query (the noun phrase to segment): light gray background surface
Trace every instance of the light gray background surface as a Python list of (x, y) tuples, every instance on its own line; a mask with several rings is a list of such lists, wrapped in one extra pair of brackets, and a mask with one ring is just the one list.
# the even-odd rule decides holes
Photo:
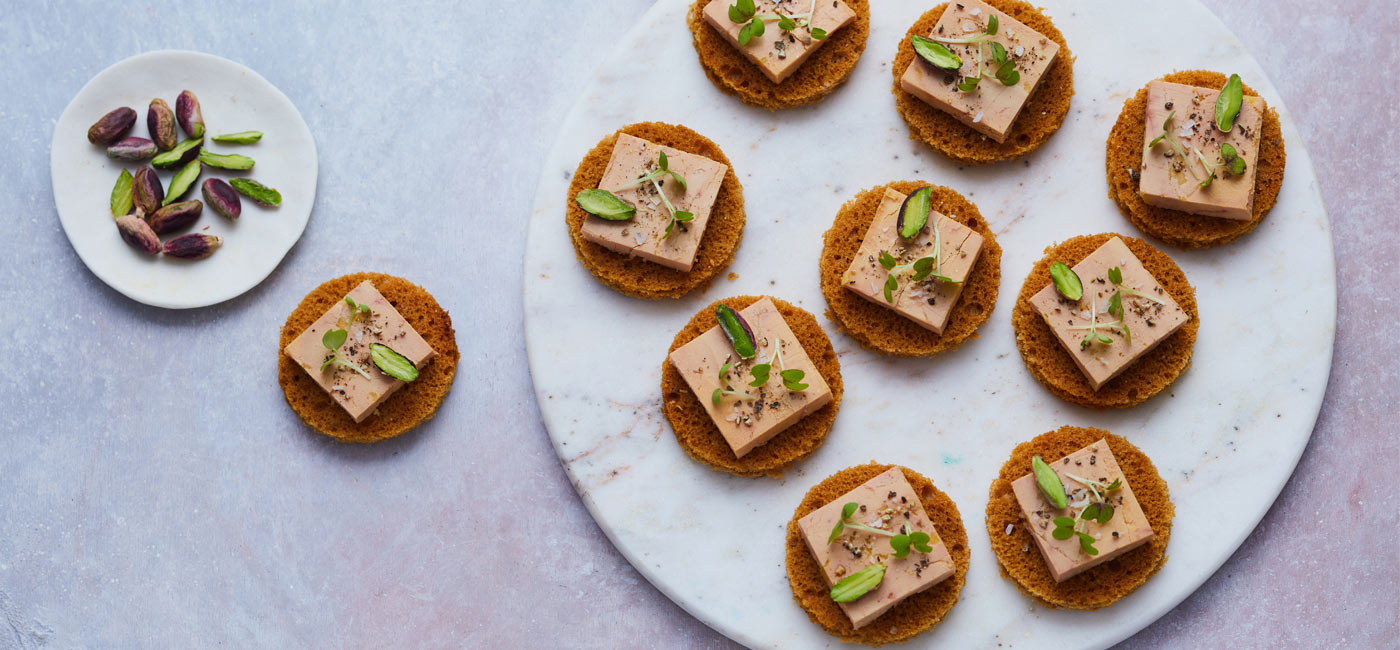
[[(281, 4), (253, 9), (233, 3), (19, 3), (0, 20), (0, 180), (0, 210), (7, 232), (0, 242), (0, 314), (7, 364), (0, 383), (0, 648), (141, 647), (732, 647), (642, 581), (605, 539), (581, 506), (548, 444), (533, 401), (521, 334), (521, 256), (532, 193), (557, 123), (609, 49), (608, 35), (625, 31), (650, 2), (506, 4), (466, 3)], [(1125, 644), (1129, 647), (1395, 647), (1400, 633), (1400, 526), (1394, 468), (1400, 465), (1400, 349), (1394, 339), (1400, 186), (1397, 143), (1400, 7), (1386, 0), (1345, 4), (1204, 0), (1254, 53), (1284, 96), (1313, 157), (1332, 219), (1338, 270), (1339, 319), (1332, 377), (1313, 441), (1275, 507), (1231, 560), (1188, 601)], [(49, 181), (48, 148), (54, 120), (82, 84), (108, 64), (139, 52), (165, 48), (199, 49), (247, 64), (282, 89), (301, 110), (317, 140), (322, 167), (316, 206), (304, 237), (270, 279), (237, 300), (202, 310), (174, 312), (138, 305), (103, 285), (82, 266), (58, 227)], [(362, 269), (399, 274), (425, 286), (452, 312), (462, 353), (457, 384), (435, 420), (405, 437), (371, 446), (342, 446), (303, 428), (284, 403), (274, 377), (278, 328), (304, 294), (323, 280)], [(1360, 52), (1371, 62), (1342, 66)]]

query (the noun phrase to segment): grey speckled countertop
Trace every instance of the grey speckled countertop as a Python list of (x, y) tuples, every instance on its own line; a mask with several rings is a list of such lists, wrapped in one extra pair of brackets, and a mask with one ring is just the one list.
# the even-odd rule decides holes
[[(234, 3), (17, 3), (0, 19), (0, 180), (0, 211), (9, 234), (0, 239), (0, 296), (7, 368), (0, 378), (0, 648), (171, 647), (731, 647), (642, 580), (614, 550), (582, 508), (549, 446), (534, 405), (521, 334), (521, 258), (532, 191), (557, 124), (608, 50), (605, 34), (626, 29), (648, 0), (623, 0), (562, 11), (563, 5), (470, 2), (362, 3), (334, 10), (297, 2), (249, 10)], [(1400, 524), (1394, 468), (1400, 465), (1400, 350), (1394, 337), (1400, 148), (1397, 144), (1400, 7), (1388, 0), (1345, 3), (1204, 0), (1256, 55), (1289, 105), (1314, 160), (1332, 220), (1339, 281), (1339, 319), (1331, 382), (1311, 444), (1275, 507), (1231, 560), (1192, 597), (1124, 645), (1128, 647), (1393, 647), (1400, 635)], [(315, 212), (302, 240), (267, 281), (239, 299), (206, 309), (175, 312), (141, 306), (110, 290), (85, 270), (62, 234), (52, 202), (48, 158), (53, 122), (80, 86), (111, 62), (162, 47), (205, 50), (247, 64), (281, 88), (302, 111), (320, 147), (321, 177)], [(340, 446), (303, 428), (282, 401), (273, 366), (279, 325), (305, 293), (324, 279), (361, 269), (393, 273), (425, 285), (453, 314), (463, 357), (456, 387), (436, 419), (413, 434), (372, 446)], [(539, 32), (540, 25), (565, 19), (567, 30)]]

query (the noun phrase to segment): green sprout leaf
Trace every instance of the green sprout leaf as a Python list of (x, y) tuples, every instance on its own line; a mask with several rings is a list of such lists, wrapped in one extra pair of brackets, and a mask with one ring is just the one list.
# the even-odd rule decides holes
[(996, 71), (995, 76), (1004, 86), (1012, 86), (1019, 82), (1020, 78), (1019, 72), (1015, 69), (1015, 62), (1011, 61), (1004, 61)]
[(589, 213), (610, 221), (619, 221), (628, 219), (635, 215), (635, 207), (629, 203), (606, 190), (600, 189), (587, 189), (578, 193), (575, 200), (579, 207)]
[(894, 550), (893, 557), (898, 558), (903, 558), (908, 556), (911, 543), (911, 536), (901, 534), (893, 536), (890, 540), (890, 545)]
[(1075, 534), (1074, 527), (1076, 522), (1072, 517), (1055, 517), (1052, 522), (1055, 524), (1055, 528), (1052, 532), (1052, 538), (1059, 540), (1066, 540)]
[(673, 217), (675, 221), (685, 223), (691, 222), (694, 218), (694, 214), (687, 211), (678, 211), (674, 213)]
[(388, 346), (380, 343), (371, 343), (370, 348), (371, 360), (384, 374), (404, 382), (413, 382), (419, 375), (418, 370), (411, 361)]
[(110, 210), (114, 219), (131, 214), (134, 201), (132, 191), (134, 181), (133, 177), (126, 169), (122, 169), (111, 193), (110, 202)]
[(934, 256), (929, 256), (918, 259), (914, 262), (912, 267), (915, 272), (911, 279), (916, 282), (921, 281), (934, 274), (934, 264), (938, 258)]
[(1049, 272), (1057, 292), (1068, 300), (1079, 301), (1083, 296), (1083, 284), (1075, 272), (1065, 263), (1056, 261), (1050, 265)]
[(893, 293), (896, 289), (898, 285), (897, 280), (893, 274), (888, 275), (883, 287), (883, 294), (888, 303), (894, 303)]
[(712, 394), (712, 403), (718, 406), (721, 402), (724, 394), (724, 390), (720, 388), (715, 388)]
[(765, 385), (769, 380), (771, 369), (771, 364), (764, 363), (762, 364), (755, 364), (750, 372), (755, 379), (748, 384), (753, 387), (759, 387)]
[(989, 14), (988, 18), (988, 22), (986, 30), (986, 34), (991, 35), (997, 35), (999, 24), (998, 16), (994, 14)]
[(1094, 521), (1100, 524), (1107, 524), (1112, 518), (1114, 514), (1114, 509), (1112, 505), (1106, 502), (1095, 502), (1086, 507), (1081, 516), (1083, 520)]
[(1116, 285), (1122, 284), (1123, 280), (1121, 269), (1118, 267), (1112, 267), (1107, 271), (1107, 275), (1110, 282)]
[(815, 40), (825, 40), (828, 36), (827, 31), (823, 29), (814, 27), (809, 30), (811, 38)]
[(1231, 74), (1226, 84), (1218, 94), (1215, 110), (1215, 120), (1217, 128), (1223, 132), (1229, 132), (1232, 128), (1240, 110), (1243, 96), (1242, 81), (1238, 74)]
[(852, 516), (859, 506), (857, 502), (849, 502), (843, 506), (841, 517), (833, 528), (828, 540), (829, 544), (835, 541), (844, 530), (845, 524)]
[(1054, 471), (1040, 456), (1036, 455), (1032, 460), (1033, 471), (1038, 485), (1042, 493), (1051, 504), (1057, 508), (1064, 509), (1068, 504), (1067, 495), (1062, 481)]
[(799, 369), (787, 369), (780, 372), (780, 376), (783, 381), (784, 387), (791, 391), (798, 391), (806, 389), (809, 385), (800, 382), (805, 377), (805, 372)]
[(944, 45), (933, 40), (919, 35), (913, 35), (911, 39), (915, 52), (925, 61), (938, 68), (946, 70), (959, 70), (962, 65), (961, 59)]
[(893, 556), (897, 558), (903, 558), (909, 555), (911, 545), (914, 550), (924, 553), (932, 552), (932, 546), (929, 545), (930, 537), (927, 533), (921, 531), (917, 531), (907, 535), (896, 535), (890, 539), (890, 543), (895, 552)]
[(1110, 299), (1107, 307), (1108, 313), (1118, 318), (1123, 319), (1123, 311), (1121, 299), (1121, 291), (1115, 293)]
[(1116, 478), (1111, 484), (1104, 489), (1105, 492), (1110, 492), (1118, 490), (1122, 487), (1122, 480)]
[(1086, 553), (1092, 556), (1096, 556), (1099, 552), (1093, 545), (1095, 541), (1093, 537), (1086, 533), (1078, 532), (1077, 535), (1082, 550)]
[(958, 81), (957, 86), (958, 89), (963, 92), (971, 92), (976, 89), (981, 77), (965, 77)]
[(887, 252), (882, 251), (878, 259), (882, 267), (887, 270), (891, 270), (896, 266), (897, 262), (893, 256)]
[(216, 135), (211, 138), (214, 142), (238, 144), (252, 144), (257, 142), (262, 138), (263, 133), (259, 131), (244, 131), (240, 132)]
[(332, 351), (338, 350), (344, 343), (348, 335), (347, 331), (343, 329), (335, 329), (327, 331), (323, 336), (322, 341), (324, 347)]
[(1221, 155), (1225, 165), (1226, 172), (1232, 176), (1237, 176), (1243, 173), (1246, 167), (1246, 163), (1242, 157), (1238, 155), (1236, 148), (1231, 143), (1225, 143), (1221, 145)]
[(991, 50), (993, 61), (997, 64), (1001, 64), (1007, 62), (1007, 53), (1004, 47), (999, 43), (994, 41), (989, 43)]
[(778, 12), (779, 19), (778, 24), (779, 29), (785, 31), (793, 31), (797, 26), (796, 22), (792, 19)]
[(755, 357), (757, 350), (749, 327), (740, 314), (727, 305), (721, 304), (716, 306), (716, 318), (722, 331), (729, 340), (735, 351), (740, 357), (746, 359)]
[(879, 585), (882, 581), (885, 573), (886, 567), (880, 564), (873, 564), (844, 578), (831, 588), (830, 594), (833, 601), (838, 602), (851, 602), (865, 595)]

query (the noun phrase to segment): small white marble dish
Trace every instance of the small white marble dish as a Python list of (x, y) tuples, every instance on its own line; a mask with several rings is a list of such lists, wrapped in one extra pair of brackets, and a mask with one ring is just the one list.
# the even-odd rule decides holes
[[(293, 103), (271, 83), (245, 66), (213, 55), (187, 51), (155, 51), (128, 58), (105, 69), (86, 84), (65, 109), (55, 125), (51, 151), (52, 186), (60, 222), (75, 251), (91, 271), (105, 283), (134, 300), (154, 306), (177, 309), (201, 307), (232, 299), (257, 285), (273, 271), (304, 231), (314, 202), (318, 169), (316, 147), (310, 131)], [(198, 182), (183, 199), (202, 199), (198, 184), (211, 177), (253, 179), (280, 191), (284, 201), (279, 208), (263, 208), (242, 196), (242, 217), (234, 222), (205, 207), (198, 223), (163, 240), (187, 232), (205, 232), (223, 237), (223, 246), (207, 259), (192, 262), (141, 254), (122, 241), (112, 221), (109, 204), (111, 191), (123, 167), (134, 172), (140, 164), (107, 159), (105, 148), (87, 142), (87, 129), (100, 117), (116, 107), (127, 106), (137, 111), (137, 122), (129, 135), (147, 138), (146, 113), (150, 101), (158, 96), (174, 107), (177, 94), (188, 88), (199, 98), (207, 131), (204, 148), (213, 152), (243, 154), (257, 161), (252, 171), (234, 171), (205, 167)], [(214, 143), (210, 136), (248, 130), (263, 131), (262, 141), (252, 145)], [(174, 170), (156, 170), (167, 188)]]

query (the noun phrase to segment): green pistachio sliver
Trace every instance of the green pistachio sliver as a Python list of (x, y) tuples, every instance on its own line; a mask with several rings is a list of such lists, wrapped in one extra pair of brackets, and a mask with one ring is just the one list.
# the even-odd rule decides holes
[(1067, 299), (1077, 301), (1083, 297), (1083, 286), (1081, 280), (1071, 268), (1062, 262), (1057, 261), (1050, 265), (1049, 272), (1056, 290)]
[(908, 195), (901, 206), (896, 225), (900, 237), (906, 239), (912, 239), (920, 233), (927, 223), (931, 209), (932, 187), (924, 187)]
[(259, 131), (245, 131), (218, 135), (211, 138), (214, 142), (240, 144), (252, 144), (257, 142), (262, 138), (263, 133)]
[(192, 147), (202, 145), (202, 138), (189, 138), (179, 143), (173, 148), (158, 155), (151, 159), (151, 164), (158, 168), (168, 168), (173, 166), (179, 162)]
[(631, 218), (635, 213), (635, 207), (629, 203), (606, 190), (598, 189), (588, 189), (577, 193), (575, 200), (579, 207), (589, 213), (607, 220), (620, 221)]
[(742, 358), (751, 358), (755, 356), (757, 351), (751, 329), (741, 315), (727, 305), (721, 304), (716, 306), (716, 318), (721, 330), (729, 340), (736, 353)]
[(218, 154), (210, 152), (207, 150), (201, 150), (198, 156), (199, 160), (205, 164), (214, 167), (233, 170), (246, 170), (254, 167), (255, 161), (251, 158), (237, 154)]
[(1032, 460), (1033, 472), (1040, 490), (1049, 502), (1057, 508), (1066, 508), (1068, 504), (1067, 495), (1062, 481), (1054, 471), (1040, 456), (1036, 455)]
[(111, 193), (110, 204), (111, 213), (114, 219), (131, 213), (133, 206), (133, 177), (127, 169), (122, 169)]
[(924, 60), (936, 67), (946, 70), (957, 70), (961, 68), (962, 62), (960, 58), (944, 45), (934, 40), (917, 35), (912, 35), (911, 40), (916, 53)]
[(387, 375), (405, 382), (413, 382), (418, 376), (418, 370), (409, 360), (386, 345), (379, 343), (371, 343), (370, 348), (371, 358), (374, 364)]
[(1242, 81), (1238, 74), (1231, 74), (1229, 79), (1218, 95), (1215, 110), (1215, 121), (1218, 129), (1224, 132), (1229, 132), (1232, 128), (1241, 108), (1243, 94)]
[(275, 207), (281, 205), (282, 197), (278, 191), (251, 179), (234, 178), (229, 180), (229, 184), (240, 194), (244, 195), (260, 205), (266, 207)]
[(200, 160), (194, 160), (184, 166), (172, 177), (168, 190), (162, 202), (163, 206), (175, 202), (189, 190), (201, 174), (202, 166)]
[(883, 564), (873, 564), (844, 578), (834, 585), (830, 592), (832, 600), (836, 602), (851, 602), (863, 596), (872, 590), (882, 582), (886, 569)]

